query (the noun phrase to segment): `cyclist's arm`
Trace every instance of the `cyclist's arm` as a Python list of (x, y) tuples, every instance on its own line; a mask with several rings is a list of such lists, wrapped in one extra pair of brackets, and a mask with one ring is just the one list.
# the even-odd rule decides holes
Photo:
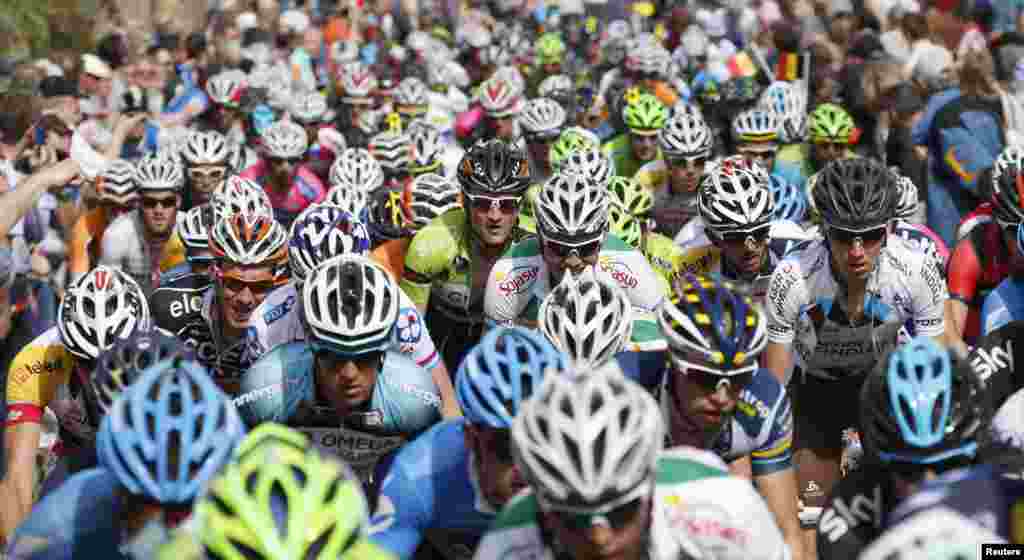
[(790, 547), (794, 560), (798, 560), (809, 557), (804, 548), (805, 538), (799, 522), (798, 513), (798, 503), (797, 480), (795, 468), (791, 467), (786, 469), (768, 474), (754, 477), (757, 487), (773, 514), (786, 542)]
[(82, 214), (78, 219), (75, 224), (70, 237), (68, 245), (69, 258), (68, 265), (68, 270), (71, 280), (74, 281), (86, 273), (92, 268), (88, 251), (88, 245), (91, 240), (91, 235), (88, 230), (88, 214)]
[(949, 292), (945, 281), (940, 272), (934, 265), (930, 257), (921, 254), (921, 263), (912, 294), (914, 327), (918, 335), (929, 336), (939, 343), (945, 346), (955, 346), (957, 338), (955, 334), (951, 337), (947, 335), (945, 311), (945, 303), (949, 298)]
[(438, 360), (437, 364), (430, 372), (436, 387), (440, 395), (442, 402), (442, 407), (441, 412), (444, 419), (454, 418), (462, 416), (462, 412), (457, 400), (452, 382), (452, 378), (445, 365), (443, 360)]
[(787, 384), (794, 364), (792, 350), (793, 342), (795, 338), (795, 327), (802, 304), (807, 297), (798, 263), (792, 260), (787, 260), (777, 266), (772, 275), (765, 302), (768, 342), (765, 353), (765, 365), (783, 386)]
[(35, 478), (36, 457), (41, 436), (42, 428), (40, 424), (26, 422), (6, 427), (4, 437), (4, 449), (7, 461), (5, 475), (0, 484), (0, 491), (5, 497), (4, 504), (0, 509), (0, 530), (5, 540), (11, 536), (16, 528), (26, 519), (31, 510), (33, 502), (33, 486)]
[(969, 238), (966, 238), (957, 243), (948, 261), (947, 271), (947, 279), (949, 295), (949, 316), (953, 322), (953, 326), (957, 334), (962, 337), (966, 327), (969, 305), (976, 295), (978, 280), (981, 276), (980, 263)]

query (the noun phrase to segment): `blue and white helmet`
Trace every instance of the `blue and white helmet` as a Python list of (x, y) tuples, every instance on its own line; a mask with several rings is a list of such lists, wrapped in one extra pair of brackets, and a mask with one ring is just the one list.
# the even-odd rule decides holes
[(328, 204), (315, 204), (303, 211), (292, 224), (289, 246), (289, 265), (294, 279), (303, 280), (311, 270), (327, 259), (342, 254), (366, 255), (370, 248), (370, 238), (366, 225), (340, 207)]
[(774, 220), (788, 220), (799, 224), (807, 218), (808, 202), (805, 191), (776, 174), (770, 174), (769, 179), (769, 184), (774, 200)]

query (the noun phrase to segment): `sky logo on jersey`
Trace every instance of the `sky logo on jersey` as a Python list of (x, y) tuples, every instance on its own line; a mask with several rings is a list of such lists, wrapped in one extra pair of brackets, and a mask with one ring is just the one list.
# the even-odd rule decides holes
[(498, 287), (502, 294), (506, 296), (526, 292), (537, 278), (539, 267), (533, 266), (520, 266), (512, 269), (506, 274), (499, 271), (495, 276), (498, 283)]
[(279, 320), (287, 314), (294, 306), (296, 299), (295, 295), (291, 295), (279, 304), (264, 313), (264, 322), (269, 325)]
[(598, 263), (602, 271), (608, 273), (622, 288), (633, 289), (637, 287), (639, 282), (636, 276), (628, 265), (624, 262), (605, 257), (601, 257)]
[(995, 345), (990, 348), (976, 347), (969, 358), (971, 366), (977, 373), (982, 382), (986, 382), (995, 372), (1007, 369), (1012, 372), (1014, 367), (1013, 350), (1013, 339), (1008, 339), (1004, 341), (1005, 348), (1000, 345)]
[(396, 323), (398, 339), (400, 343), (405, 344), (414, 345), (419, 342), (422, 336), (423, 327), (418, 312), (413, 308), (401, 308)]

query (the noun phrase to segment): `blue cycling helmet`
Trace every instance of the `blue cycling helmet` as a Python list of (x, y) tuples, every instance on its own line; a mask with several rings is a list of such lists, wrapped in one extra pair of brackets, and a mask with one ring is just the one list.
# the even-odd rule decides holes
[(466, 355), (456, 375), (456, 395), (465, 417), (470, 423), (497, 429), (509, 428), (522, 403), (540, 386), (545, 370), (551, 366), (561, 371), (567, 367), (565, 357), (539, 332), (518, 327), (493, 329)]
[(244, 426), (229, 398), (214, 383), (206, 369), (196, 362), (176, 359), (159, 362), (143, 372), (142, 376), (117, 399), (102, 422), (97, 437), (97, 452), (100, 465), (115, 475), (121, 485), (131, 493), (159, 503), (184, 504), (191, 502), (208, 481), (231, 457), (234, 448), (244, 435)]
[(96, 419), (109, 412), (113, 404), (125, 389), (136, 381), (146, 369), (161, 361), (177, 358), (187, 360), (195, 359), (193, 351), (180, 340), (167, 331), (155, 327), (150, 329), (135, 332), (127, 338), (118, 340), (113, 346), (101, 354), (89, 379), (91, 391), (86, 391), (87, 401), (94, 408), (91, 412)]
[(807, 218), (808, 203), (805, 191), (776, 174), (770, 174), (769, 179), (769, 184), (775, 203), (775, 211), (774, 220), (789, 220), (799, 224)]
[(954, 363), (948, 351), (929, 337), (918, 337), (891, 353), (867, 379), (862, 389), (860, 415), (863, 445), (868, 457), (887, 463), (935, 464), (956, 458), (973, 458), (977, 452), (979, 436), (987, 429), (991, 415), (991, 408), (980, 379), (967, 362)]
[(337, 255), (347, 254), (368, 255), (370, 248), (370, 235), (366, 225), (358, 219), (338, 206), (327, 204), (317, 204), (308, 208), (293, 222), (289, 244), (289, 265), (294, 279), (303, 280), (311, 270), (326, 260)]

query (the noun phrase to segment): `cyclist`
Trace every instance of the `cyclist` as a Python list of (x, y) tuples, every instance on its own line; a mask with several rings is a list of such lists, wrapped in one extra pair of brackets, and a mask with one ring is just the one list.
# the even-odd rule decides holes
[(445, 176), (451, 176), (451, 172), (454, 171), (454, 165), (446, 165), (446, 160), (450, 159), (450, 152), (445, 145), (439, 128), (423, 120), (414, 120), (406, 130), (410, 149), (410, 161), (408, 165), (409, 172), (413, 179), (427, 173), (434, 173)]
[(606, 188), (583, 175), (558, 173), (545, 183), (536, 201), (538, 237), (525, 240), (513, 246), (491, 269), (484, 304), (485, 315), (491, 323), (501, 325), (519, 324), (533, 328), (537, 326), (537, 308), (549, 291), (567, 275), (575, 277), (585, 272), (614, 283), (624, 290), (633, 306), (640, 312), (634, 322), (632, 340), (633, 351), (652, 352), (663, 350), (665, 345), (650, 314), (662, 301), (667, 290), (643, 256), (613, 235), (607, 235), (609, 198)]
[(351, 147), (344, 150), (331, 166), (329, 183), (332, 190), (341, 185), (348, 185), (366, 193), (375, 191), (384, 185), (385, 178), (383, 169), (381, 165), (367, 149)]
[(946, 471), (972, 464), (978, 456), (979, 443), (988, 429), (991, 411), (981, 380), (967, 363), (954, 361), (950, 352), (931, 340), (919, 337), (891, 353), (867, 376), (859, 399), (861, 435), (866, 460), (860, 468), (843, 478), (832, 491), (817, 527), (818, 554), (820, 558), (853, 559), (881, 533), (883, 521), (899, 502), (914, 492), (921, 481)]
[(403, 79), (396, 87), (393, 96), (395, 110), (402, 119), (402, 126), (404, 130), (414, 118), (422, 117), (427, 111), (428, 107), (427, 86), (417, 77), (411, 76)]
[(371, 69), (361, 62), (355, 61), (344, 64), (338, 71), (336, 84), (341, 96), (341, 111), (339, 128), (346, 136), (346, 145), (350, 147), (366, 146), (365, 131), (360, 130), (358, 124), (365, 115), (374, 111), (374, 97), (379, 85), (377, 77)]
[(775, 202), (765, 174), (759, 166), (748, 168), (731, 165), (732, 157), (715, 166), (702, 178), (698, 192), (699, 221), (694, 219), (686, 226), (694, 238), (684, 252), (681, 263), (684, 268), (700, 275), (719, 275), (738, 284), (748, 287), (755, 301), (762, 302), (767, 291), (772, 272), (789, 251), (809, 238), (797, 224), (775, 219)]
[(604, 144), (602, 148), (612, 159), (616, 175), (631, 178), (647, 163), (658, 160), (660, 156), (658, 138), (660, 129), (665, 125), (668, 118), (668, 108), (653, 95), (641, 93), (637, 90), (631, 90), (627, 95), (627, 102), (622, 110), (622, 118), (628, 131), (614, 137)]
[[(943, 278), (929, 257), (901, 243), (888, 243), (898, 191), (892, 174), (882, 165), (864, 157), (834, 161), (823, 170), (813, 194), (823, 222), (824, 238), (804, 245), (783, 259), (773, 271), (765, 301), (768, 321), (765, 365), (781, 382), (796, 378), (790, 389), (794, 405), (796, 462), (804, 508), (818, 508), (839, 477), (843, 429), (856, 425), (857, 409), (847, 396), (860, 388), (866, 373), (873, 369), (882, 354), (896, 343), (898, 331), (909, 319), (917, 334), (944, 340), (945, 324), (943, 309), (947, 294)], [(801, 375), (791, 376), (795, 357)], [(813, 521), (813, 510), (808, 510), (807, 522)]]
[(214, 223), (214, 211), (210, 204), (204, 204), (193, 208), (184, 213), (184, 217), (177, 224), (176, 231), (184, 246), (186, 255), (186, 261), (162, 274), (159, 286), (150, 296), (150, 300), (157, 294), (160, 289), (178, 281), (182, 276), (195, 275), (209, 281), (208, 273), (213, 261), (213, 256), (209, 246), (209, 233)]
[(216, 125), (216, 129), (223, 133), (229, 140), (237, 144), (244, 144), (246, 140), (246, 121), (247, 117), (241, 106), (242, 99), (248, 88), (247, 75), (241, 71), (226, 70), (212, 76), (207, 80), (206, 89), (212, 105), (213, 119)]
[(950, 256), (950, 252), (943, 240), (925, 224), (918, 223), (919, 207), (918, 191), (917, 187), (909, 177), (900, 175), (893, 170), (897, 175), (897, 184), (899, 191), (899, 198), (896, 205), (894, 218), (896, 219), (895, 234), (913, 247), (932, 256), (940, 270), (945, 274)]
[(746, 158), (749, 164), (757, 164), (767, 170), (773, 170), (775, 162), (775, 158), (779, 148), (778, 144), (780, 124), (776, 115), (773, 111), (757, 108), (742, 111), (732, 119), (732, 134), (736, 152)]
[(308, 434), (316, 446), (345, 460), (367, 484), (378, 461), (440, 420), (441, 399), (429, 373), (393, 349), (392, 334), (398, 320), (399, 304), (398, 286), (381, 266), (359, 255), (342, 255), (329, 259), (310, 272), (302, 285), (301, 316), (306, 328), (306, 341), (280, 345), (262, 356), (242, 377), (241, 394), (234, 402), (250, 427), (266, 421), (285, 423)]
[(529, 184), (530, 176), (529, 164), (524, 155), (501, 140), (480, 141), (469, 149), (459, 166), (457, 176), (463, 197), (463, 208), (449, 210), (418, 231), (409, 244), (401, 286), (426, 318), (428, 331), (434, 334), (448, 372), (456, 371), (463, 354), (478, 341), (482, 333), (484, 295), (492, 266), (511, 245), (528, 234), (518, 215), (523, 195)]
[(715, 455), (686, 447), (663, 450), (663, 421), (657, 403), (643, 388), (614, 372), (549, 371), (542, 385), (520, 409), (511, 426), (512, 454), (530, 489), (508, 503), (481, 542), (474, 558), (485, 560), (513, 554), (536, 558), (668, 558), (707, 557), (714, 550), (728, 550), (730, 554), (750, 559), (788, 558), (789, 552), (762, 498), (748, 481), (729, 475), (726, 466)]
[[(210, 276), (214, 280), (208, 287), (197, 288), (193, 285), (181, 290), (165, 289), (159, 298), (152, 301), (155, 324), (179, 337), (196, 352), (198, 361), (208, 368), (219, 386), (231, 396), (237, 395), (239, 377), (248, 365), (246, 361), (246, 333), (254, 311), (273, 289), (287, 282), (287, 233), (281, 225), (268, 215), (240, 212), (217, 220), (209, 233), (209, 246), (214, 258)], [(196, 275), (184, 277), (183, 281)]]
[(343, 558), (347, 560), (393, 560), (393, 556), (371, 543), (366, 537), (369, 509), (362, 489), (347, 466), (325, 456), (313, 447), (303, 434), (277, 424), (267, 423), (253, 430), (238, 446), (234, 456), (221, 472), (211, 480), (208, 491), (196, 501), (194, 508), (193, 540), (187, 538), (176, 548), (161, 550), (169, 558), (189, 558), (178, 551), (202, 547), (201, 557), (212, 559), (299, 560), (310, 558)]
[(73, 227), (68, 244), (68, 270), (71, 280), (75, 281), (85, 274), (98, 262), (103, 236), (109, 224), (121, 215), (136, 209), (139, 196), (138, 187), (135, 180), (135, 166), (126, 160), (117, 159), (111, 161), (93, 183), (100, 206), (80, 216)]
[(483, 82), (480, 86), (478, 96), (480, 104), (487, 118), (487, 128), (490, 132), (489, 137), (499, 139), (510, 143), (518, 139), (520, 135), (517, 122), (517, 116), (521, 111), (524, 105), (524, 98), (522, 88), (501, 76), (496, 75)]
[(14, 558), (40, 558), (67, 559), (100, 555), (142, 560), (151, 558), (173, 530), (190, 515), (193, 501), (208, 481), (230, 458), (233, 448), (244, 436), (244, 427), (233, 406), (198, 363), (178, 358), (155, 363), (111, 405), (109, 413), (104, 417), (97, 435), (98, 467), (77, 474), (51, 494), (45, 497), (15, 534), (7, 551)]
[[(408, 178), (411, 152), (410, 147), (410, 138), (399, 128), (394, 128), (377, 133), (371, 137), (368, 146), (368, 151), (379, 164), (384, 174), (384, 188), (400, 191)], [(392, 122), (396, 122), (398, 117), (396, 115)]]
[(183, 208), (187, 210), (208, 202), (213, 192), (228, 176), (232, 147), (224, 135), (216, 131), (191, 131), (187, 136), (180, 153), (185, 166), (185, 201)]
[[(340, 208), (328, 205), (314, 205), (303, 212), (293, 225), (289, 245), (289, 265), (292, 281), (273, 291), (256, 307), (251, 316), (246, 336), (245, 363), (253, 363), (266, 352), (282, 344), (306, 340), (306, 333), (300, 317), (300, 308), (296, 303), (301, 294), (302, 283), (313, 268), (331, 257), (346, 254), (368, 256), (370, 240), (366, 225)], [(432, 372), (439, 391), (446, 402), (446, 413), (455, 414), (453, 390), (450, 377), (418, 312), (408, 296), (399, 291), (399, 317), (392, 335), (392, 348), (414, 360), (418, 365)]]
[(140, 208), (124, 214), (111, 222), (104, 233), (99, 256), (99, 264), (120, 269), (131, 275), (147, 296), (159, 285), (160, 273), (170, 269), (184, 261), (185, 253), (181, 240), (175, 234), (176, 216), (182, 201), (181, 190), (184, 182), (183, 169), (178, 160), (157, 155), (145, 157), (137, 166), (135, 178), (140, 194)]
[[(845, 109), (832, 103), (823, 103), (812, 111), (808, 119), (808, 129), (809, 143), (798, 143), (785, 145), (777, 152), (774, 169), (770, 170), (792, 184), (805, 185), (811, 176), (821, 170), (829, 163), (838, 159), (854, 157), (850, 147), (858, 141), (859, 133), (853, 119)], [(808, 193), (811, 197), (812, 185), (807, 185)]]
[[(792, 184), (775, 174), (769, 174), (769, 185), (771, 189), (775, 207), (775, 220), (780, 221), (785, 220), (803, 226), (807, 225), (809, 203), (805, 189)], [(817, 232), (804, 229), (809, 236)], [(905, 199), (901, 195), (901, 201)]]
[(289, 227), (296, 216), (310, 204), (322, 201), (327, 191), (320, 179), (302, 161), (307, 151), (309, 141), (305, 129), (300, 125), (287, 120), (281, 120), (273, 123), (264, 130), (260, 138), (263, 156), (256, 164), (242, 172), (242, 177), (254, 181), (263, 187), (273, 205), (275, 218), (285, 227)]
[(543, 81), (552, 76), (561, 75), (563, 66), (563, 60), (566, 55), (566, 47), (560, 35), (556, 32), (547, 32), (539, 36), (534, 47), (534, 61), (537, 67), (529, 75), (526, 91), (531, 95), (539, 95), (538, 89)]
[(803, 537), (797, 515), (797, 487), (792, 455), (793, 426), (791, 405), (785, 388), (771, 373), (758, 366), (758, 359), (766, 343), (766, 321), (751, 296), (740, 293), (732, 282), (691, 275), (675, 277), (672, 296), (658, 310), (658, 323), (669, 345), (670, 368), (661, 391), (662, 407), (666, 410), (669, 440), (672, 445), (690, 445), (711, 450), (739, 469), (741, 460), (748, 458), (753, 479), (796, 557), (803, 557)]
[(657, 231), (673, 238), (697, 213), (697, 191), (701, 180), (707, 170), (707, 165), (712, 155), (714, 133), (700, 114), (693, 112), (680, 112), (668, 120), (659, 132), (658, 139), (662, 157), (646, 165), (636, 173), (635, 180), (642, 186), (651, 190), (655, 198), (655, 209), (653, 213)]
[(564, 358), (540, 334), (517, 328), (491, 330), (467, 355), (459, 368), (456, 393), (465, 417), (439, 423), (399, 451), (389, 464), (378, 467), (379, 478), (384, 481), (375, 509), (371, 531), (372, 540), (402, 558), (410, 558), (424, 539), (438, 548), (446, 559), (468, 559), (498, 512), (525, 484), (511, 457), (509, 429), (523, 402), (539, 387), (549, 368), (563, 369)]
[(3, 534), (9, 536), (30, 511), (33, 502), (36, 456), (39, 447), (45, 407), (53, 411), (59, 424), (60, 441), (53, 451), (58, 461), (43, 489), (62, 482), (67, 471), (75, 472), (95, 461), (91, 451), (98, 419), (88, 417), (82, 393), (82, 381), (93, 369), (102, 352), (120, 338), (126, 338), (149, 321), (149, 308), (140, 287), (126, 273), (99, 265), (68, 288), (58, 309), (57, 324), (31, 342), (16, 355), (7, 372), (6, 389), (6, 416), (4, 439), (6, 466), (1, 486), (8, 498), (0, 516)]
[(310, 143), (303, 162), (321, 181), (327, 181), (330, 168), (334, 160), (346, 147), (345, 138), (330, 123), (333, 119), (333, 112), (329, 109), (327, 101), (324, 95), (316, 91), (312, 91), (297, 94), (292, 102), (289, 113), (293, 119), (304, 127)]
[(549, 98), (537, 98), (527, 102), (517, 119), (525, 141), (532, 172), (531, 182), (536, 183), (543, 183), (553, 172), (549, 157), (553, 146), (566, 124), (567, 119), (566, 112), (559, 104)]
[(653, 231), (651, 214), (654, 208), (654, 198), (650, 190), (641, 186), (635, 180), (617, 176), (611, 179), (608, 190), (611, 198), (609, 209), (609, 227), (611, 232), (644, 255), (655, 272), (664, 279), (666, 286), (670, 283), (671, 277), (683, 270), (684, 258), (683, 250), (668, 237)]

